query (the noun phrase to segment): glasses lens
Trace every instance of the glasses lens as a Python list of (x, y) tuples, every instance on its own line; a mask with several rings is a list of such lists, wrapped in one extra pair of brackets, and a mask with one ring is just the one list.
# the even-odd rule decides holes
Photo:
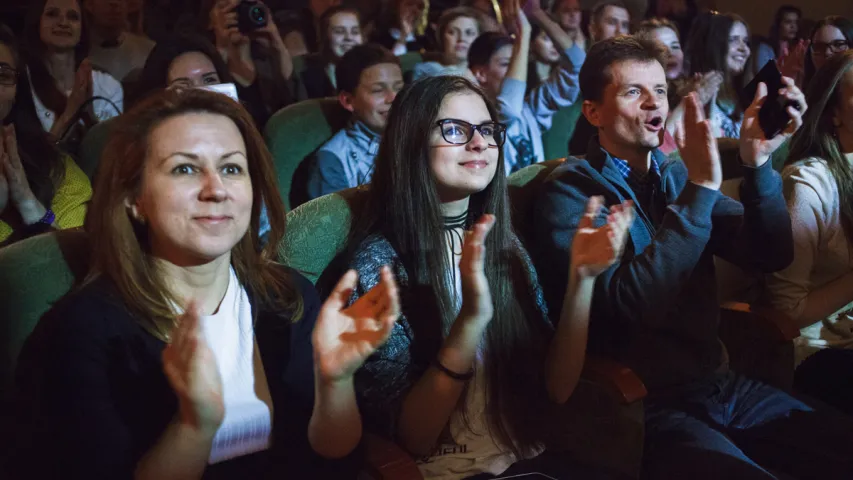
[(0, 85), (6, 85), (8, 86), (16, 84), (16, 75), (14, 71), (10, 69), (0, 69)]
[(449, 121), (441, 124), (442, 134), (446, 141), (452, 144), (464, 144), (468, 142), (470, 137), (471, 126), (460, 122)]
[(479, 130), (490, 146), (501, 146), (503, 142), (504, 131), (503, 126), (495, 123), (487, 123), (480, 126)]

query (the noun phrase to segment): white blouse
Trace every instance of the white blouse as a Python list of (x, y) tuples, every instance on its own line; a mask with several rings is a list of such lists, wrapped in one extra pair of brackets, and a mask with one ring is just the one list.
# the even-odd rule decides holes
[[(97, 99), (92, 101), (94, 113), (98, 121), (103, 121), (121, 114), (123, 110), (123, 89), (120, 83), (113, 77), (107, 73), (96, 71), (92, 71), (92, 89), (93, 97), (102, 97), (107, 100)], [(38, 117), (45, 131), (50, 131), (57, 116), (64, 112), (52, 112), (45, 106), (33, 90), (32, 95)], [(63, 92), (68, 96), (72, 91)], [(28, 77), (31, 72), (27, 71)], [(30, 84), (32, 80), (30, 76)]]
[[(796, 162), (782, 170), (788, 207), (792, 222), (795, 254), (792, 264), (782, 271), (767, 276), (767, 291), (771, 306), (795, 318), (803, 312), (809, 293), (853, 271), (853, 243), (846, 236), (842, 226), (837, 185), (825, 161), (816, 157)], [(798, 363), (807, 356), (823, 348), (853, 348), (853, 298), (844, 299), (848, 304), (828, 317), (801, 330), (801, 335), (795, 342)]]

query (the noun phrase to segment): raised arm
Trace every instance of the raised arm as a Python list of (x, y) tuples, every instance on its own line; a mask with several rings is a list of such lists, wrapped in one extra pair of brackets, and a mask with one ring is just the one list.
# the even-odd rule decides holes
[(771, 139), (767, 139), (759, 124), (759, 112), (767, 94), (766, 86), (762, 83), (758, 86), (754, 100), (745, 112), (739, 142), (744, 174), (740, 195), (744, 210), (743, 220), (739, 222), (727, 222), (715, 230), (715, 242), (718, 246), (714, 253), (738, 265), (770, 273), (786, 268), (792, 262), (794, 253), (791, 224), (782, 190), (781, 177), (773, 170), (769, 160), (772, 153), (802, 125), (802, 117), (807, 107), (804, 96), (791, 78), (783, 78), (786, 85), (780, 92), (781, 97), (798, 104), (799, 110), (789, 106), (787, 112), (790, 120), (784, 131)]
[(343, 276), (321, 309), (313, 334), (315, 377), (315, 403), (308, 430), (309, 443), (316, 452), (327, 458), (342, 458), (354, 450), (362, 438), (362, 422), (355, 396), (354, 373), (375, 350), (387, 340), (400, 314), (397, 287), (390, 269), (386, 266), (381, 269), (381, 282), (347, 308), (343, 308), (356, 286), (357, 274), (352, 269)]
[(505, 23), (514, 27), (515, 33), (512, 56), (497, 99), (502, 119), (509, 123), (521, 120), (523, 111), (528, 69), (531, 27), (524, 12), (520, 10), (519, 0), (509, 0), (505, 6)]
[(484, 269), (484, 241), (494, 222), (494, 216), (484, 215), (465, 239), (460, 267), (463, 300), (461, 310), (454, 322), (433, 363), (417, 381), (404, 398), (397, 428), (397, 434), (404, 448), (416, 455), (426, 455), (431, 452), (448, 422), (471, 375), (477, 351), (493, 313), (493, 306)]
[(611, 207), (607, 225), (593, 229), (593, 223), (604, 202), (601, 197), (592, 197), (587, 204), (586, 210), (574, 239), (569, 268), (569, 278), (555, 335), (549, 347), (549, 355), (546, 371), (548, 389), (551, 400), (561, 404), (568, 400), (578, 383), (584, 363), (588, 334), (589, 319), (595, 278), (619, 259), (624, 248), (628, 229), (633, 221), (633, 208), (630, 202)]

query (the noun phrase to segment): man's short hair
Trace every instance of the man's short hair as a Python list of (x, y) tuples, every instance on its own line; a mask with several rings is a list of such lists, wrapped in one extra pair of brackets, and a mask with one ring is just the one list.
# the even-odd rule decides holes
[(634, 61), (644, 63), (658, 61), (663, 67), (667, 62), (667, 56), (666, 49), (647, 35), (632, 35), (630, 36), (620, 36), (596, 43), (590, 48), (579, 75), (580, 90), (584, 100), (598, 102), (602, 100), (604, 90), (612, 81), (612, 75), (611, 68), (613, 64), (628, 61)]
[(630, 11), (624, 2), (620, 0), (602, 0), (594, 5), (590, 12), (590, 23), (597, 23), (601, 18), (605, 11), (607, 7), (616, 7), (624, 9), (629, 12), (630, 17)]
[(470, 69), (480, 66), (487, 66), (490, 62), (493, 55), (502, 47), (513, 44), (513, 40), (508, 36), (499, 32), (487, 32), (478, 36), (469, 48), (468, 57), (468, 65)]
[(400, 65), (399, 59), (391, 52), (387, 49), (379, 45), (373, 44), (367, 44), (354, 47), (345, 53), (336, 65), (335, 73), (338, 92), (343, 92), (354, 93), (360, 82), (361, 75), (366, 69), (379, 64), (389, 64)]

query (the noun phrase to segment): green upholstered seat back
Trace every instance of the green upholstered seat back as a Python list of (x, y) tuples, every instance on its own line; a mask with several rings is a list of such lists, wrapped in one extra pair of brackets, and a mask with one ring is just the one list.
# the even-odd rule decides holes
[(287, 208), (292, 208), (291, 195), (295, 173), (305, 159), (313, 153), (337, 131), (344, 127), (349, 117), (349, 113), (341, 107), (337, 100), (332, 98), (306, 100), (286, 107), (273, 114), (264, 130), (264, 137), (267, 145), (272, 154), (277, 174), (280, 194)]
[(82, 140), (77, 161), (78, 165), (89, 178), (90, 182), (93, 181), (105, 146), (113, 129), (116, 124), (118, 117), (113, 118), (100, 122), (92, 127), (86, 134)]
[(53, 303), (67, 293), (75, 282), (85, 275), (88, 263), (88, 252), (85, 233), (78, 229), (53, 232), (30, 238), (0, 249), (0, 326), (0, 392), (5, 392), (11, 384), (17, 357), (23, 344), (43, 314), (49, 310)]
[(565, 158), (568, 154), (568, 146), (578, 120), (582, 114), (582, 99), (580, 99), (568, 107), (558, 110), (554, 115), (552, 119), (552, 125), (550, 129), (544, 133), (542, 137), (545, 159), (552, 159)]
[[(286, 232), (279, 249), (279, 258), (281, 262), (298, 270), (314, 283), (345, 245), (349, 232), (353, 207), (367, 190), (363, 186), (331, 194), (309, 201), (288, 213)], [(538, 188), (551, 171), (564, 160), (560, 159), (529, 166), (514, 173), (508, 179), (510, 196), (513, 210), (513, 217), (520, 235), (530, 230), (528, 225), (535, 195)]]

